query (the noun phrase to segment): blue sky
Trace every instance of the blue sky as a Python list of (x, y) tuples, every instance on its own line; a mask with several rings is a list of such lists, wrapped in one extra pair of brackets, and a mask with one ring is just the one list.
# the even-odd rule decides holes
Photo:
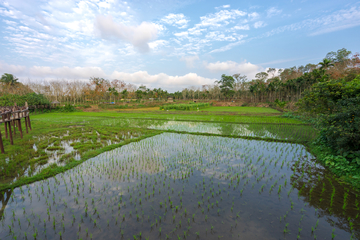
[(223, 74), (245, 73), (251, 80), (257, 72), (263, 71), (270, 67), (281, 68), (317, 63), (323, 59), (328, 52), (346, 48), (354, 53), (359, 52), (360, 24), (360, 1), (313, 0), (273, 1), (255, 1), (153, 0), (149, 1), (139, 0), (131, 1), (105, 0), (0, 0), (0, 73), (12, 73), (21, 79), (88, 79), (92, 77), (102, 77), (110, 79), (120, 79), (133, 84), (166, 89), (170, 91), (180, 90), (185, 87), (211, 84)]

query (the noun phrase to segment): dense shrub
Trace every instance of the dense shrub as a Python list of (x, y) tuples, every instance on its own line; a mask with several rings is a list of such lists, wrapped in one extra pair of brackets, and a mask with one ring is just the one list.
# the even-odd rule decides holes
[(322, 82), (317, 83), (313, 85), (311, 91), (306, 91), (303, 98), (299, 100), (298, 105), (300, 110), (308, 113), (317, 114), (321, 113), (326, 114), (331, 114), (337, 111), (341, 111), (345, 108), (337, 108), (337, 102), (345, 99), (354, 98), (360, 96), (360, 74), (354, 80), (348, 81), (345, 79), (329, 80)]
[(85, 108), (91, 108), (91, 105), (87, 104), (79, 104), (77, 105), (76, 106), (76, 107)]
[(212, 106), (209, 104), (211, 103), (192, 103), (190, 104), (176, 104), (160, 106), (160, 110), (195, 110), (204, 108)]
[(0, 106), (13, 106), (15, 102), (18, 106), (24, 106), (25, 104), (25, 102), (27, 102), (29, 106), (34, 105), (47, 105), (51, 103), (46, 99), (44, 95), (40, 94), (33, 93), (29, 93), (25, 95), (9, 94), (2, 95), (0, 98)]
[(332, 148), (338, 151), (338, 153), (344, 155), (344, 154), (351, 155), (348, 157), (356, 157), (352, 154), (360, 155), (360, 96), (355, 98), (351, 98), (339, 100), (336, 104), (334, 110), (335, 114), (323, 115), (321, 117), (318, 126), (321, 130), (320, 140)]
[(320, 135), (318, 142), (323, 144), (330, 148), (334, 154), (340, 155), (352, 162), (360, 163), (360, 78), (360, 74), (350, 81), (347, 79), (329, 80), (314, 84), (311, 91), (307, 92), (298, 104), (301, 111), (315, 115), (315, 125), (320, 131)]

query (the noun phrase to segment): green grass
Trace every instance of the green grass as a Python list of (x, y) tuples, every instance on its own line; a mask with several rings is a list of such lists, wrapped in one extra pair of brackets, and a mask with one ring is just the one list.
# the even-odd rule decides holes
[(186, 113), (172, 112), (174, 113), (168, 112), (161, 113), (157, 112), (152, 113), (146, 112), (126, 112), (128, 113), (120, 112), (77, 112), (64, 114), (62, 113), (56, 113), (37, 115), (33, 117), (34, 120), (39, 121), (48, 121), (60, 123), (75, 123), (80, 124), (88, 121), (92, 121), (104, 119), (109, 118), (117, 118), (130, 119), (135, 118), (167, 120), (188, 121), (217, 122), (244, 123), (270, 123), (293, 124), (304, 124), (299, 120), (287, 118), (284, 118), (280, 116), (238, 115), (232, 115), (224, 114), (218, 115), (206, 114), (206, 112), (201, 112), (202, 114), (196, 114)]
[(280, 113), (280, 112), (274, 109), (262, 107), (231, 107), (233, 106), (227, 107), (219, 107), (213, 106), (215, 107), (210, 107), (199, 111), (212, 111), (219, 112), (217, 111), (229, 112), (248, 113)]
[(208, 103), (192, 103), (190, 104), (178, 104), (166, 105), (160, 106), (159, 110), (189, 110), (189, 111), (193, 110), (193, 111), (201, 109), (210, 107), (210, 104)]

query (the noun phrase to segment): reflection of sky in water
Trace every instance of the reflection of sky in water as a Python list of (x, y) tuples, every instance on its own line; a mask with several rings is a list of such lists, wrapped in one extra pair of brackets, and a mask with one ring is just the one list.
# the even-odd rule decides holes
[[(340, 211), (338, 215), (326, 212), (329, 202), (316, 200), (316, 194), (325, 199), (326, 192), (320, 192), (324, 182), (319, 181), (320, 191), (314, 190), (312, 203), (300, 194), (301, 185), (296, 187), (303, 164), (311, 165), (313, 170), (329, 179), (332, 175), (326, 175), (318, 165), (310, 160), (312, 157), (302, 145), (208, 136), (201, 136), (182, 134), (164, 133), (101, 154), (66, 172), (51, 178), (12, 190), (14, 198), (5, 205), (5, 217), (0, 226), (0, 239), (23, 239), (26, 231), (30, 237), (36, 229), (47, 229), (38, 232), (38, 239), (57, 239), (61, 230), (63, 235), (62, 239), (91, 239), (86, 234), (85, 229), (89, 230), (94, 239), (119, 239), (119, 230), (125, 230), (124, 239), (130, 239), (134, 235), (143, 232), (144, 239), (159, 239), (159, 226), (164, 234), (182, 234), (190, 225), (191, 229), (187, 238), (196, 239), (195, 232), (200, 231), (204, 239), (217, 239), (220, 235), (227, 239), (251, 239), (283, 239), (284, 224), (289, 223), (288, 229), (292, 233), (297, 233), (299, 227), (305, 230), (301, 234), (302, 239), (312, 239), (311, 227), (320, 219), (320, 223), (315, 232), (319, 239), (325, 239), (334, 228), (339, 239), (349, 239), (351, 233), (345, 228), (340, 228), (338, 224), (348, 225), (343, 221), (349, 217), (342, 209), (342, 202), (334, 201)], [(305, 176), (300, 180), (313, 185), (311, 181), (319, 179), (316, 172), (309, 174), (306, 167)], [(336, 193), (344, 191), (344, 186), (336, 184), (336, 180), (331, 183), (336, 187)], [(174, 206), (181, 206), (178, 213), (170, 206), (170, 196)], [(150, 228), (151, 223), (159, 222), (160, 215), (163, 219), (162, 223)], [(7, 226), (13, 227), (14, 235), (9, 234)], [(357, 213), (354, 209), (349, 200), (349, 211)], [(214, 232), (205, 233), (211, 226), (215, 226)], [(158, 202), (167, 203), (167, 207), (160, 207)], [(287, 215), (286, 221), (279, 221), (283, 215)], [(294, 235), (286, 235), (285, 239), (293, 239)], [(184, 215), (184, 209), (188, 210), (188, 216)], [(192, 214), (195, 214), (195, 220), (191, 222)], [(319, 210), (324, 215), (318, 216)], [(181, 219), (182, 226), (177, 225)], [(273, 184), (274, 190), (269, 189)]]
[(308, 141), (317, 136), (317, 131), (310, 126), (278, 124), (248, 124), (226, 123), (196, 122), (182, 121), (162, 120), (140, 119), (110, 119), (99, 122), (100, 124), (110, 126), (127, 127), (146, 128), (158, 130), (165, 130), (200, 133), (207, 133), (223, 135), (254, 137), (279, 139), (286, 140)]
[(173, 121), (169, 121), (159, 125), (150, 125), (147, 127), (151, 129), (164, 130), (169, 130), (180, 131), (191, 132), (208, 133), (217, 134), (232, 135), (243, 136), (260, 137), (275, 138), (279, 138), (274, 134), (270, 133), (269, 131), (265, 131), (257, 132), (248, 129), (250, 125), (246, 124), (237, 124), (211, 123), (187, 122)]

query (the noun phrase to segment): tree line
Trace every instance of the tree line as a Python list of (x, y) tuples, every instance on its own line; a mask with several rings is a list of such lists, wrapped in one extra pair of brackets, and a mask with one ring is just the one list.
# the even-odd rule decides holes
[(230, 76), (223, 74), (220, 80), (216, 81), (213, 85), (204, 85), (200, 88), (193, 87), (184, 89), (183, 91), (174, 93), (177, 98), (190, 99), (222, 99), (226, 100), (233, 99), (238, 99), (247, 102), (273, 102), (277, 99), (280, 101), (297, 101), (303, 96), (304, 92), (311, 89), (314, 83), (336, 79), (344, 78), (349, 81), (355, 78), (360, 72), (360, 61), (359, 54), (353, 54), (344, 48), (334, 52), (329, 52), (325, 57), (322, 62), (315, 64), (310, 63), (304, 66), (294, 67), (282, 69), (269, 68), (264, 72), (260, 72), (256, 74), (254, 79), (249, 80), (246, 75), (242, 75), (241, 73)]
[(6, 73), (2, 75), (0, 82), (0, 95), (9, 94), (17, 94), (22, 95), (34, 92), (35, 93), (44, 95), (50, 102), (56, 101), (76, 104), (83, 103), (88, 103), (117, 102), (123, 99), (156, 99), (161, 100), (170, 97), (180, 100), (239, 100), (254, 103), (260, 102), (291, 101), (295, 102), (302, 98), (304, 92), (310, 90), (315, 83), (332, 79), (337, 79), (344, 78), (350, 80), (355, 78), (360, 72), (360, 61), (359, 54), (353, 54), (344, 48), (334, 52), (329, 52), (320, 63), (282, 69), (269, 68), (264, 72), (260, 72), (255, 75), (255, 78), (250, 80), (247, 76), (240, 73), (229, 76), (223, 74), (220, 79), (209, 85), (204, 85), (200, 87), (191, 87), (172, 93), (160, 88), (150, 89), (143, 85), (138, 87), (122, 80), (108, 80), (103, 78), (93, 77), (87, 82), (78, 80), (71, 81), (67, 80), (40, 81), (25, 81), (21, 83), (11, 74)]

